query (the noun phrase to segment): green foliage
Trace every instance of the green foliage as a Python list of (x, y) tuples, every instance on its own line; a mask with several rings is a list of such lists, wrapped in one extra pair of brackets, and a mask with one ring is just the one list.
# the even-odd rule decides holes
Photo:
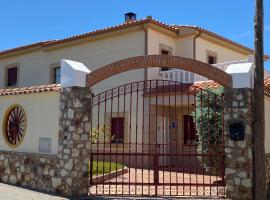
[(123, 165), (119, 163), (108, 162), (98, 161), (93, 161), (93, 169), (92, 171), (93, 175), (102, 174), (106, 174), (111, 172), (116, 171), (123, 168)]
[[(194, 118), (196, 125), (196, 131), (198, 136), (197, 149), (197, 153), (218, 154), (223, 151), (222, 147), (222, 143), (223, 109), (223, 104), (222, 95), (224, 92), (224, 87), (220, 87), (215, 89), (206, 88), (200, 91), (196, 96), (196, 109), (192, 114)], [(204, 162), (207, 166), (211, 165), (212, 166), (217, 166), (219, 157), (215, 160), (211, 158), (205, 158), (209, 161)], [(204, 160), (206, 159), (202, 158)]]
[(102, 125), (97, 128), (93, 128), (90, 132), (90, 141), (93, 143), (109, 143), (113, 140), (115, 136), (113, 135), (109, 132), (109, 127), (105, 124)]

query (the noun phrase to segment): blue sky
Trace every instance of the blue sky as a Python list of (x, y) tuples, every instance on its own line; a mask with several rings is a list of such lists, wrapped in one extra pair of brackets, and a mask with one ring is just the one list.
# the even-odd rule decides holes
[[(154, 18), (170, 24), (180, 24), (197, 25), (213, 31), (247, 46), (253, 48), (254, 46), (254, 33), (253, 28), (255, 0), (205, 0), (201, 1), (197, 0), (168, 0), (164, 1), (160, 0), (0, 0), (0, 49), (2, 50), (34, 42), (53, 39), (57, 39), (98, 29), (109, 26), (118, 24), (123, 22), (123, 13), (130, 11), (137, 13), (139, 19), (150, 15)], [(264, 45), (266, 54), (270, 55), (270, 0), (265, 0), (265, 38)], [(270, 60), (265, 65), (270, 71)]]

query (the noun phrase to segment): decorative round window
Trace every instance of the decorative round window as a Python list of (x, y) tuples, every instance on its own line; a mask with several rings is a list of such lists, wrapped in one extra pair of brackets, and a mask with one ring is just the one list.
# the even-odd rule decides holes
[(4, 137), (7, 143), (12, 147), (16, 147), (21, 144), (25, 135), (26, 127), (26, 115), (23, 109), (20, 105), (13, 105), (7, 110), (5, 116), (3, 126), (3, 131)]

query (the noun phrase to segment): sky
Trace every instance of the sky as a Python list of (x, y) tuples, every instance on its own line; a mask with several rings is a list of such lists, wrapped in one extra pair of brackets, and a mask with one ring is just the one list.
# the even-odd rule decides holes
[[(124, 19), (124, 13), (131, 11), (137, 14), (138, 19), (144, 18), (150, 15), (156, 19), (169, 24), (197, 25), (215, 32), (219, 34), (242, 44), (250, 48), (254, 48), (254, 26), (255, 0), (171, 0), (70, 0), (0, 0), (0, 50), (11, 48), (18, 46), (35, 42), (62, 38), (91, 31), (98, 29), (123, 23)], [(270, 55), (270, 0), (264, 0), (264, 53)], [(265, 67), (270, 71), (270, 61), (265, 63)]]

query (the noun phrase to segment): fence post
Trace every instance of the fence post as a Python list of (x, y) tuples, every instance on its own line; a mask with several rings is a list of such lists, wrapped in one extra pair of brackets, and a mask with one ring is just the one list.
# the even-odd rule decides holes
[(59, 166), (61, 182), (57, 188), (57, 192), (69, 196), (87, 196), (89, 189), (89, 179), (90, 145), (89, 134), (91, 123), (90, 124), (91, 114), (91, 105), (92, 97), (90, 89), (86, 87), (86, 75), (90, 72), (86, 66), (78, 62), (67, 60), (61, 60), (61, 79), (60, 106), (59, 133), (59, 147), (58, 152)]
[(62, 185), (58, 189), (62, 194), (70, 196), (87, 196), (89, 187), (88, 183), (89, 181), (89, 169), (90, 143), (89, 139), (91, 106), (91, 92), (87, 88), (79, 87), (71, 87), (69, 88), (62, 88), (60, 96), (60, 120), (59, 143), (59, 148), (58, 157), (60, 161), (60, 175), (62, 179)]
[[(252, 63), (245, 63), (243, 64), (235, 64), (228, 66), (226, 72), (232, 75), (232, 79), (233, 83), (232, 88), (225, 88), (224, 95), (224, 110), (225, 144), (225, 172), (227, 189), (226, 194), (228, 198), (236, 199), (252, 199), (253, 181), (253, 153), (252, 148), (253, 126), (253, 73), (254, 67)], [(244, 138), (240, 138), (241, 134), (239, 135), (244, 130)]]

